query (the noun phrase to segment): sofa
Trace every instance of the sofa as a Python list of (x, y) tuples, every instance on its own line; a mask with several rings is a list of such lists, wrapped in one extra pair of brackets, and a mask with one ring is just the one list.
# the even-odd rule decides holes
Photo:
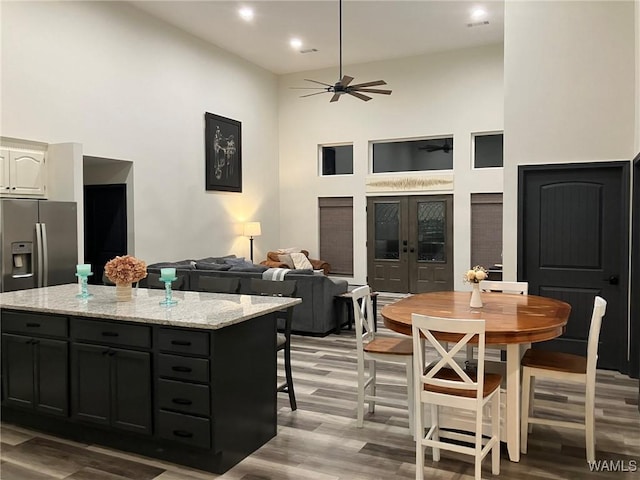
[[(292, 326), (292, 332), (296, 334), (319, 336), (324, 336), (335, 330), (342, 318), (342, 313), (334, 300), (335, 296), (347, 292), (348, 284), (347, 280), (331, 278), (312, 270), (288, 270), (283, 279), (296, 281), (296, 297), (302, 298), (302, 303), (295, 307)], [(236, 278), (240, 279), (239, 294), (251, 294), (251, 278), (263, 278), (263, 273), (270, 269), (263, 265), (254, 265), (234, 255), (229, 255), (224, 257), (210, 257), (198, 260), (184, 260), (176, 262), (163, 262), (152, 264), (147, 267), (148, 273), (160, 274), (160, 268), (171, 267), (176, 268), (176, 275), (182, 279), (181, 290), (200, 291), (200, 279), (204, 276), (224, 278)], [(140, 281), (139, 287), (148, 287), (146, 278)]]

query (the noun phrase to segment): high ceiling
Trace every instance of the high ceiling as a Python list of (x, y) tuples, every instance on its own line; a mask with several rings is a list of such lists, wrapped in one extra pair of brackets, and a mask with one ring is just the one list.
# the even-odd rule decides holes
[[(339, 59), (339, 0), (302, 0), (282, 1), (260, 0), (234, 1), (151, 1), (131, 1), (134, 6), (187, 32), (277, 74), (283, 74), (337, 66)], [(504, 1), (480, 0), (476, 2), (461, 0), (436, 1), (430, 0), (399, 1), (395, 0), (345, 0), (343, 4), (343, 64), (348, 65), (503, 42)], [(252, 7), (255, 17), (250, 21), (243, 20), (238, 13), (239, 7)], [(304, 44), (295, 50), (288, 43), (294, 37), (301, 39)], [(480, 6), (487, 14), (473, 18), (472, 11)], [(308, 49), (316, 49), (316, 52), (299, 53)]]

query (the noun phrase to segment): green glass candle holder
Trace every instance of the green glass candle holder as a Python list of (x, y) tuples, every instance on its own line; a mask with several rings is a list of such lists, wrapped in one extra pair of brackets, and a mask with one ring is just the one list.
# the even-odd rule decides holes
[(165, 286), (165, 299), (159, 303), (160, 305), (169, 307), (170, 306), (175, 306), (178, 302), (172, 298), (172, 290), (171, 286), (172, 282), (178, 278), (176, 277), (171, 278), (169, 277), (165, 277), (161, 276), (160, 281), (164, 282)]

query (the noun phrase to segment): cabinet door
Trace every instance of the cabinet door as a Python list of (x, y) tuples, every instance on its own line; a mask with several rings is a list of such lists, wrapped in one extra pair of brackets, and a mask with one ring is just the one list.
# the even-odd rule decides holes
[(66, 416), (68, 415), (68, 345), (66, 341), (45, 339), (35, 339), (35, 409), (52, 414)]
[(28, 152), (10, 151), (10, 194), (15, 195), (44, 196), (45, 191), (45, 157), (43, 152)]
[(10, 191), (10, 187), (9, 183), (10, 181), (9, 166), (9, 151), (5, 149), (0, 149), (0, 193), (7, 193)]
[(4, 398), (4, 404), (29, 408), (33, 408), (34, 402), (34, 370), (33, 339), (30, 337), (20, 335), (2, 334), (2, 367)]
[(75, 343), (71, 343), (71, 384), (72, 406), (72, 416), (79, 420), (102, 424), (109, 424), (110, 418), (110, 360), (108, 347)]
[(112, 426), (123, 429), (143, 433), (151, 433), (151, 414), (152, 410), (151, 397), (151, 358), (149, 353), (132, 351), (120, 349), (112, 349), (111, 362), (111, 402)]

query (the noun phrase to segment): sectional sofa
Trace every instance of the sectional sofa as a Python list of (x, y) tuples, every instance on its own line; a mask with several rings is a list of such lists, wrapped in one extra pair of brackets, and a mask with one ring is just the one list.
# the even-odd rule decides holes
[[(307, 335), (324, 336), (334, 331), (342, 321), (343, 312), (336, 305), (335, 296), (348, 291), (348, 281), (341, 279), (331, 278), (313, 270), (291, 270), (284, 275), (285, 280), (296, 280), (296, 296), (302, 299), (302, 303), (295, 307), (292, 328), (293, 333)], [(250, 278), (262, 278), (268, 276), (268, 266), (254, 265), (232, 255), (222, 257), (210, 257), (198, 260), (183, 260), (176, 262), (162, 262), (149, 265), (147, 269), (150, 276), (140, 282), (140, 287), (152, 286), (154, 274), (159, 274), (162, 267), (175, 267), (178, 279), (175, 283), (176, 289), (200, 291), (199, 280), (204, 276), (240, 279), (239, 294), (251, 294)]]

